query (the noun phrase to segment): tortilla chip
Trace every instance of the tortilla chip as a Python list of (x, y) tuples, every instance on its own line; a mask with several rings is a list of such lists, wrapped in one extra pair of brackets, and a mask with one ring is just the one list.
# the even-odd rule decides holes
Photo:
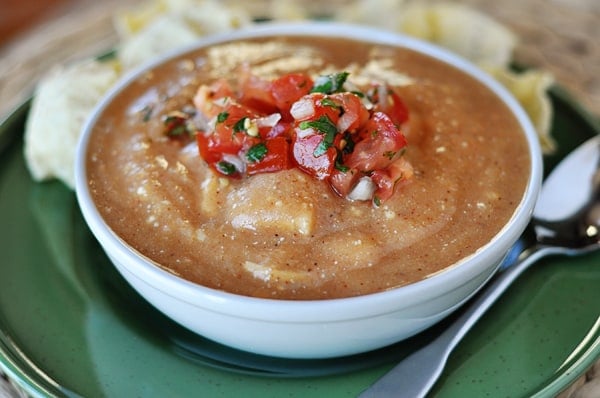
[(135, 8), (117, 11), (113, 18), (113, 24), (121, 40), (127, 39), (141, 31), (145, 27), (161, 15), (163, 15), (167, 12), (168, 7), (165, 1), (153, 1), (151, 2), (145, 2), (141, 4), (137, 4)]
[(398, 27), (398, 22), (406, 6), (406, 0), (364, 0), (362, 1), (355, 1), (350, 4), (343, 6), (339, 6), (334, 15), (334, 19), (338, 21), (372, 26), (377, 28), (395, 31)]
[[(127, 69), (137, 66), (156, 56), (193, 43), (201, 36), (227, 31), (251, 23), (250, 16), (238, 8), (227, 8), (214, 1), (203, 1), (181, 0), (175, 4), (172, 0), (170, 5), (164, 0), (149, 11), (145, 11), (146, 18), (137, 20), (132, 17), (128, 18), (131, 34), (122, 41), (118, 54), (123, 66)], [(161, 10), (167, 10), (160, 15)], [(134, 30), (134, 25), (132, 21), (136, 21)], [(186, 7), (183, 3), (188, 3)]]
[[(273, 19), (278, 20), (304, 20), (310, 17), (309, 11), (305, 5), (298, 1), (292, 0), (280, 0), (278, 1), (274, 1), (269, 3), (269, 12), (267, 16)], [(250, 10), (251, 12), (254, 10)]]
[(75, 152), (81, 129), (96, 104), (104, 94), (118, 80), (118, 64), (113, 62), (86, 61), (66, 67), (59, 66), (42, 79), (37, 87), (25, 128), (25, 157), (27, 165), (33, 178), (38, 181), (54, 178), (60, 179), (70, 188), (74, 188), (74, 166)]
[(398, 25), (398, 30), (412, 36), (436, 43), (457, 53), (477, 64), (484, 64), (494, 66), (504, 66), (508, 65), (517, 42), (516, 36), (509, 30), (491, 18), (473, 9), (463, 5), (442, 3), (433, 5), (412, 5), (405, 8)]
[(527, 113), (537, 131), (541, 146), (544, 153), (552, 153), (556, 147), (556, 143), (551, 136), (551, 126), (553, 110), (548, 91), (554, 82), (553, 76), (548, 72), (533, 69), (518, 73), (505, 68), (491, 67), (484, 67), (492, 76), (506, 87), (516, 98)]
[(178, 16), (169, 14), (157, 19), (137, 33), (122, 42), (117, 54), (125, 69), (130, 69), (142, 64), (151, 59), (161, 54), (192, 43), (199, 37), (198, 33), (181, 18)]

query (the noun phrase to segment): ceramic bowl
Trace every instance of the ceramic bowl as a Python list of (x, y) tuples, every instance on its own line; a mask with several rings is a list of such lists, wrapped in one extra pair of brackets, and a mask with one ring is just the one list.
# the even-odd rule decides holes
[(510, 248), (528, 224), (541, 183), (542, 163), (537, 136), (524, 111), (507, 91), (476, 67), (457, 56), (430, 44), (392, 33), (361, 27), (328, 23), (303, 23), (283, 25), (263, 25), (255, 28), (202, 39), (193, 48), (207, 46), (227, 40), (261, 36), (298, 35), (339, 36), (410, 48), (437, 58), (462, 70), (484, 84), (506, 103), (521, 124), (530, 148), (531, 160), (531, 173), (525, 193), (513, 216), (500, 232), (481, 249), (445, 270), (419, 282), (383, 292), (350, 298), (300, 301), (253, 298), (211, 289), (189, 282), (161, 269), (126, 244), (104, 222), (92, 200), (86, 179), (86, 148), (92, 128), (103, 108), (137, 76), (170, 59), (192, 49), (185, 49), (161, 58), (125, 77), (99, 104), (83, 130), (76, 158), (76, 192), (83, 215), (91, 230), (120, 273), (141, 295), (162, 312), (185, 327), (207, 338), (238, 349), (266, 355), (291, 358), (321, 358), (350, 355), (380, 348), (410, 337), (441, 320), (472, 296), (494, 273)]

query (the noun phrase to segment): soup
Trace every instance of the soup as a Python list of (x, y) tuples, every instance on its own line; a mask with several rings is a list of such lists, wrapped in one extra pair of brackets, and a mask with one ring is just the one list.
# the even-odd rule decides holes
[[(348, 297), (377, 292), (419, 281), (454, 264), (489, 242), (509, 220), (522, 199), (531, 170), (526, 139), (517, 120), (499, 98), (474, 79), (444, 63), (411, 50), (339, 38), (281, 37), (224, 43), (192, 52), (154, 68), (118, 94), (101, 115), (90, 138), (87, 166), (90, 191), (101, 215), (120, 238), (163, 268), (194, 283), (243, 295), (280, 299), (314, 299)], [(317, 78), (347, 71), (349, 82), (361, 89), (383, 81), (400, 97), (409, 114), (399, 127), (409, 144), (402, 150), (402, 160), (410, 165), (410, 177), (402, 181), (385, 201), (359, 200), (341, 196), (325, 178), (316, 177), (298, 167), (232, 178), (216, 172), (214, 165), (201, 157), (194, 137), (175, 138), (165, 133), (165, 121), (182, 113), (194, 116), (199, 88), (223, 79), (238, 87), (241, 75), (265, 81), (299, 71)]]

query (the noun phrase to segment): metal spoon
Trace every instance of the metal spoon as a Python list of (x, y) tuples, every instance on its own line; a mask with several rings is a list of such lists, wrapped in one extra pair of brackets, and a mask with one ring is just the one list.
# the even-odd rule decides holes
[(596, 136), (584, 143), (563, 160), (545, 181), (536, 205), (529, 229), (533, 236), (532, 242), (527, 245), (527, 232), (514, 248), (528, 247), (515, 257), (509, 256), (514, 262), (509, 259), (500, 267), (504, 270), (470, 302), (463, 313), (455, 320), (438, 337), (403, 360), (384, 376), (360, 394), (359, 398), (370, 398), (400, 397), (415, 398), (424, 397), (433, 386), (441, 374), (451, 352), (471, 328), (509, 286), (533, 263), (543, 257), (551, 255), (567, 255), (572, 256), (590, 252), (600, 249), (600, 136)]

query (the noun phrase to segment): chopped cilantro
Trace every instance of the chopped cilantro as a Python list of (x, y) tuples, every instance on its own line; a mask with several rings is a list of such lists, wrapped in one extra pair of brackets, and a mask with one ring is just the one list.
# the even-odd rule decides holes
[(342, 88), (349, 74), (348, 72), (341, 72), (328, 75), (324, 75), (317, 78), (313, 87), (311, 91), (313, 93), (317, 92), (326, 94), (330, 94), (342, 91)]
[(312, 128), (324, 135), (323, 139), (319, 145), (315, 149), (313, 153), (314, 157), (318, 157), (324, 154), (333, 144), (335, 137), (338, 132), (336, 126), (327, 116), (323, 115), (316, 120), (310, 121), (304, 121), (299, 124), (300, 129), (305, 129)]
[(189, 132), (187, 124), (188, 117), (186, 115), (178, 113), (173, 114), (165, 116), (163, 122), (165, 126), (165, 134), (170, 137), (176, 137), (181, 136)]
[(253, 163), (258, 162), (264, 158), (266, 156), (267, 152), (267, 148), (265, 144), (264, 143), (260, 143), (251, 147), (246, 153), (246, 158), (247, 158), (249, 162)]
[(340, 108), (342, 107), (329, 98), (326, 97), (326, 98), (321, 99), (320, 103), (321, 105), (333, 108)]
[(148, 122), (151, 118), (153, 111), (154, 108), (153, 105), (146, 105), (142, 110), (142, 118), (143, 122)]
[(227, 175), (231, 175), (237, 172), (235, 165), (225, 161), (221, 161), (216, 164), (216, 166), (217, 170), (223, 174)]
[(236, 133), (243, 132), (246, 130), (245, 123), (248, 118), (246, 117), (242, 117), (241, 119), (236, 122), (233, 126), (233, 132)]
[(387, 151), (383, 153), (383, 157), (384, 156), (390, 160), (393, 160), (396, 155), (399, 152), (393, 151)]
[(174, 127), (168, 131), (167, 130), (167, 135), (173, 137), (177, 136), (181, 136), (187, 133), (188, 130), (187, 129), (186, 125), (182, 124)]
[(339, 154), (336, 158), (335, 163), (335, 169), (337, 169), (337, 170), (345, 173), (349, 171), (350, 169), (348, 166), (344, 165), (340, 159), (340, 158)]
[(354, 151), (355, 143), (352, 134), (348, 132), (346, 132), (343, 139), (345, 143), (342, 149), (343, 154), (348, 154), (353, 152)]
[(217, 117), (217, 123), (222, 123), (226, 121), (229, 116), (229, 113), (225, 111), (220, 113), (219, 113)]

